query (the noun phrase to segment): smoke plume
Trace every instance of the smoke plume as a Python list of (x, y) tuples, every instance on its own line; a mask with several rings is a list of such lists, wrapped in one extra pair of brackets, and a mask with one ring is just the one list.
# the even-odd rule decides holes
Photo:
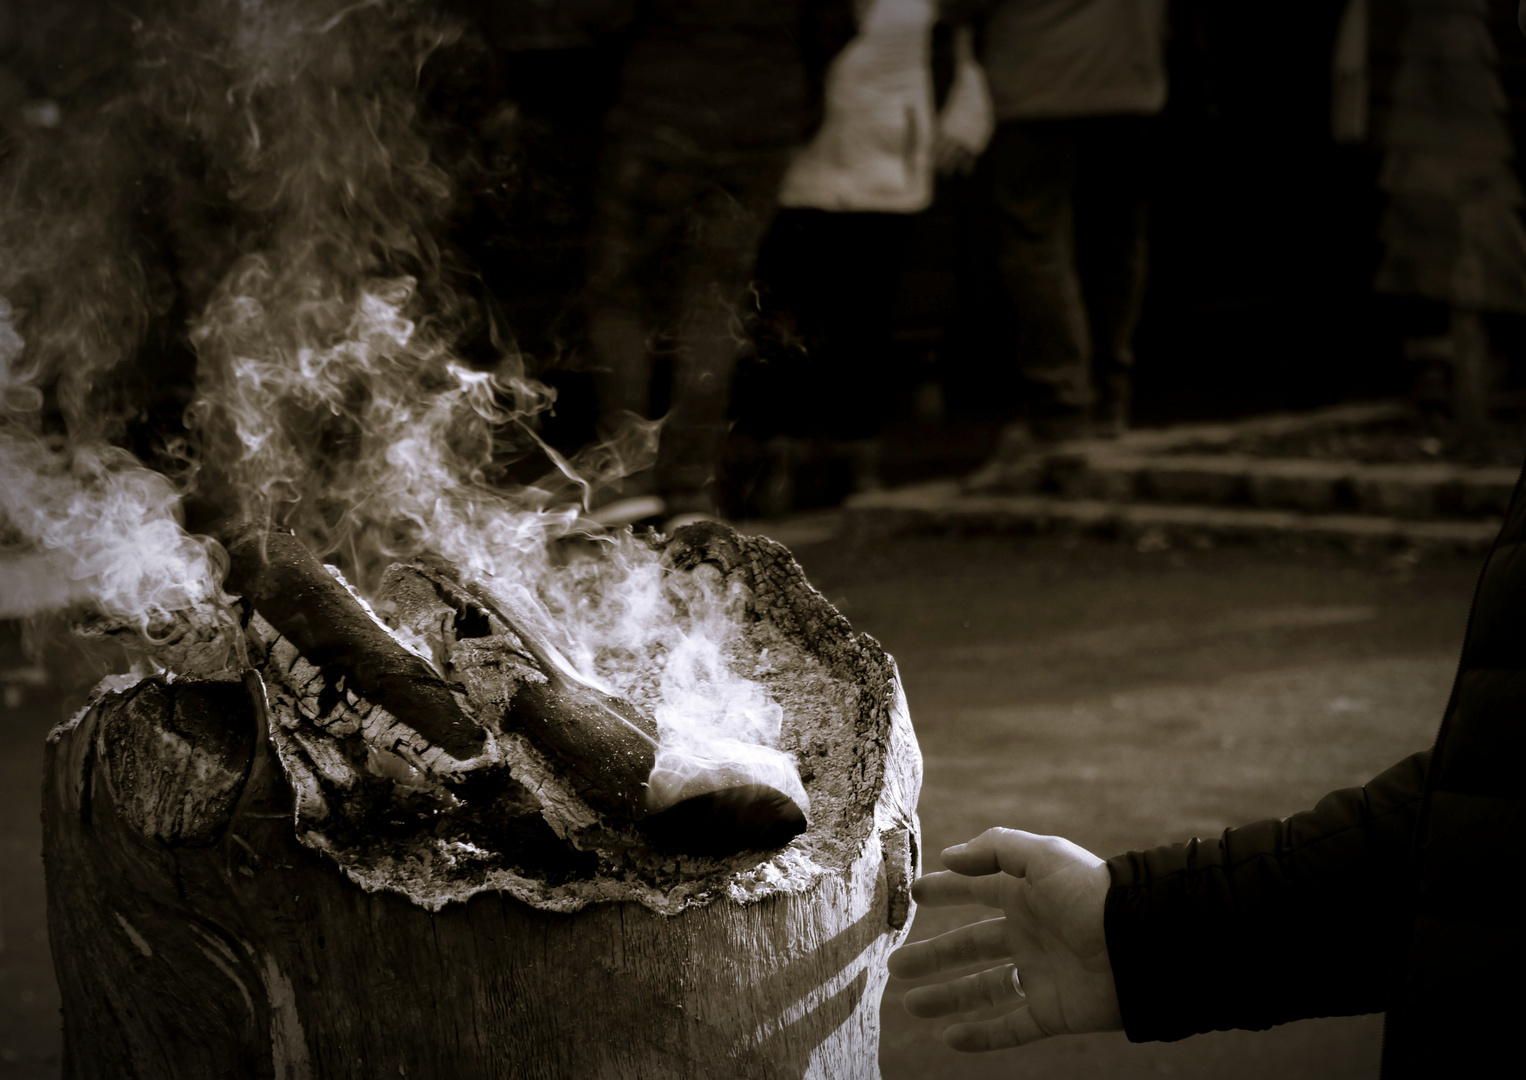
[[(239, 635), (222, 583), (226, 558), (213, 536), (233, 521), (287, 528), (367, 593), (389, 563), (428, 553), (446, 559), (540, 626), (584, 677), (648, 705), (670, 746), (736, 759), (724, 741), (764, 745), (777, 739), (781, 712), (727, 657), (743, 601), (706, 576), (670, 575), (655, 548), (630, 534), (590, 534), (583, 551), (556, 544), (585, 530), (578, 503), (605, 476), (638, 468), (654, 449), (655, 428), (644, 423), (568, 462), (538, 442), (533, 425), (553, 397), (462, 285), (471, 275), (445, 239), (465, 196), (440, 162), (469, 160), (469, 152), (438, 153), (441, 138), (470, 145), (470, 133), (441, 129), (420, 107), (422, 85), (467, 32), (416, 0), (147, 0), (96, 25), (115, 42), (110, 62), (72, 89), (29, 86), (61, 95), (16, 113), (59, 122), (13, 124), (3, 153), (4, 201), (0, 205), (0, 535), (0, 614), (12, 617), (71, 607), (139, 637), (151, 657), (203, 672), (237, 663)], [(545, 483), (505, 486), (503, 462), (529, 450), (548, 461)]]

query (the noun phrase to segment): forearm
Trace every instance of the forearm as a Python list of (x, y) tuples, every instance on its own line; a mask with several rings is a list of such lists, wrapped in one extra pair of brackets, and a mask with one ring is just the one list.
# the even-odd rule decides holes
[(1210, 1030), (1265, 1027), (1301, 1018), (1382, 1011), (1395, 931), (1410, 893), (1404, 879), (1430, 755), (1428, 751), (1407, 758), (1364, 786), (1329, 794), (1313, 809), (1281, 821), (1269, 820), (1226, 831), (1221, 838), (1120, 855), (1108, 862), (1112, 880), (1105, 913), (1107, 942), (1126, 1030), (1133, 1041), (1176, 1039)]

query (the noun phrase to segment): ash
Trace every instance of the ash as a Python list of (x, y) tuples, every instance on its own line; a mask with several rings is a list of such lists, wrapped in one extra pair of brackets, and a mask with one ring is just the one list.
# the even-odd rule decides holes
[(889, 736), (893, 663), (872, 638), (856, 633), (807, 579), (786, 548), (764, 538), (739, 536), (721, 525), (684, 529), (663, 548), (673, 573), (720, 574), (746, 604), (738, 634), (726, 644), (726, 661), (735, 673), (760, 685), (784, 711), (778, 748), (795, 758), (811, 805), (810, 827), (783, 849), (715, 858), (656, 851), (635, 826), (600, 813), (579, 798), (552, 761), (508, 722), (508, 706), (522, 680), (540, 678), (511, 629), (472, 612), (473, 630), (456, 634), (465, 601), (446, 576), (421, 566), (393, 567), (379, 605), (396, 637), (445, 671), (463, 707), (488, 733), (486, 752), (460, 771), (447, 772), (412, 751), (407, 727), (325, 676), (256, 615), (249, 625), (268, 697), (268, 727), (277, 758), (295, 793), (294, 817), (301, 842), (333, 859), (348, 877), (369, 891), (395, 891), (432, 911), (485, 890), (502, 891), (543, 910), (572, 911), (599, 900), (633, 900), (666, 915), (725, 897), (744, 903), (808, 888), (825, 873), (844, 872), (868, 839)]

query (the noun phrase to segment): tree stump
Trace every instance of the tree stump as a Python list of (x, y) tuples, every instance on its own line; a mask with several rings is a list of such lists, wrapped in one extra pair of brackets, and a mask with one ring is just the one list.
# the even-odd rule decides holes
[[(921, 762), (892, 659), (833, 610), (780, 545), (709, 526), (681, 532), (664, 553), (674, 573), (709, 574), (746, 599), (746, 629), (739, 653), (785, 712), (781, 747), (795, 757), (811, 804), (809, 828), (783, 849), (717, 858), (647, 851), (639, 836), (587, 806), (512, 732), (499, 732), (515, 783), (469, 775), (448, 790), (452, 808), (432, 803), (417, 774), (366, 742), (367, 706), (307, 663), (256, 617), (250, 623), (253, 665), (241, 679), (117, 678), (103, 683), (87, 707), (49, 736), (43, 805), (50, 933), (63, 1002), (66, 1078), (347, 1077), (877, 1077), (879, 1008), (887, 954), (903, 940), (911, 919)], [(478, 661), (492, 638), (448, 641), (447, 671), (480, 716), (489, 690)]]

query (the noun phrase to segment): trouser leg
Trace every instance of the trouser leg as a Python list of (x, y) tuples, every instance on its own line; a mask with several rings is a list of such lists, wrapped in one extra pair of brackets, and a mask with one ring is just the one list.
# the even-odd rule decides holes
[(1101, 418), (1120, 427), (1126, 425), (1135, 357), (1133, 341), (1141, 312), (1147, 272), (1147, 223), (1146, 156), (1149, 117), (1121, 116), (1089, 119), (1081, 139), (1076, 190), (1076, 223), (1078, 262), (1093, 348), (1092, 375), (1099, 390)]
[(591, 312), (589, 330), (591, 346), (599, 363), (596, 380), (600, 420), (606, 422), (628, 411), (645, 418), (650, 410), (653, 367), (644, 322), (635, 310), (612, 306), (598, 306)]
[(1006, 122), (998, 127), (989, 150), (998, 265), (1003, 293), (1003, 322), (1011, 355), (1026, 384), (1029, 415), (1037, 424), (1082, 417), (1093, 399), (1090, 379), (1091, 339), (1076, 263), (1072, 193), (1076, 176), (1077, 148), (1073, 121)]
[(831, 412), (820, 425), (822, 434), (852, 440), (872, 439), (880, 433), (890, 401), (888, 386), (891, 373), (891, 326), (911, 215), (878, 213), (838, 214), (837, 247), (839, 258), (831, 261), (840, 274), (823, 296), (826, 312), (820, 354), (820, 370)]
[(662, 438), (657, 479), (662, 490), (680, 502), (699, 500), (714, 478), (728, 424), (729, 396), (737, 359), (750, 344), (756, 304), (751, 285), (758, 249), (772, 212), (774, 194), (785, 160), (782, 154), (741, 162), (731, 175), (724, 175), (693, 204), (688, 223), (674, 356), (673, 404)]
[(696, 498), (710, 486), (727, 428), (727, 410), (732, 373), (745, 339), (734, 301), (726, 295), (720, 282), (696, 275), (685, 290), (673, 361), (674, 400), (662, 434), (657, 479), (664, 493), (682, 498)]
[(790, 399), (784, 404), (790, 414), (781, 426), (789, 435), (852, 440), (873, 438), (879, 433), (888, 405), (890, 331), (908, 228), (914, 215), (847, 211), (793, 210), (782, 214), (801, 236), (787, 291), (780, 297), (803, 355)]
[(599, 418), (606, 430), (618, 426), (626, 412), (649, 419), (653, 393), (652, 336), (671, 307), (672, 277), (663, 271), (683, 237), (683, 205), (668, 205), (675, 200), (655, 197), (663, 167), (652, 159), (639, 140), (612, 138), (606, 154), (599, 192), (598, 213), (586, 296), (590, 345), (595, 363), (595, 381)]

